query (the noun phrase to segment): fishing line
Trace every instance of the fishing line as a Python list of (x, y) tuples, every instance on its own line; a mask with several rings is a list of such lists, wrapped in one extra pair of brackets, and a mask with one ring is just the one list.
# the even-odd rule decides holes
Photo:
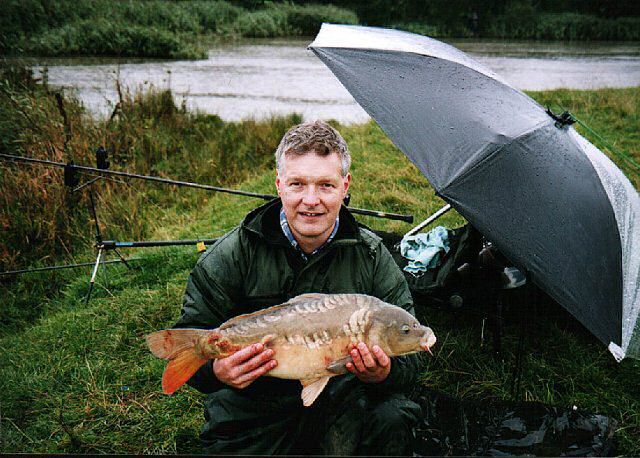
[[(147, 203), (153, 206), (163, 213), (163, 218), (167, 219), (168, 215), (168, 211), (156, 203), (146, 196), (146, 194), (142, 192), (142, 190), (137, 189), (134, 185), (127, 181), (121, 180), (116, 181), (127, 186), (139, 196), (143, 198)], [(112, 180), (115, 181), (117, 180)]]
[[(618, 149), (610, 142), (605, 138), (572, 113), (569, 114), (574, 120), (604, 144), (606, 148), (618, 156), (621, 160), (626, 161), (628, 167), (630, 167), (630, 171), (640, 177), (640, 163), (636, 162), (630, 155)], [(558, 103), (556, 103), (556, 107), (558, 107), (564, 112), (570, 113), (567, 109)]]
[(608, 149), (617, 155), (622, 159), (632, 166), (631, 171), (633, 171), (636, 175), (640, 176), (640, 163), (636, 162), (630, 155), (616, 148), (606, 139), (591, 128), (585, 123), (579, 119), (574, 116), (577, 122), (593, 135), (603, 142)]

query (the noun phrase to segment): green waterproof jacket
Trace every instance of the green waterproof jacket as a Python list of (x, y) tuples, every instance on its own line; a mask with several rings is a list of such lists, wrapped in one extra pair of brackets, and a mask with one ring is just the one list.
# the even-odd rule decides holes
[[(190, 275), (185, 293), (183, 307), (176, 328), (214, 328), (232, 317), (282, 303), (300, 294), (312, 292), (329, 293), (359, 293), (371, 295), (404, 308), (413, 313), (412, 298), (404, 277), (379, 237), (359, 225), (347, 209), (341, 207), (339, 228), (333, 240), (306, 261), (285, 236), (279, 224), (280, 200), (275, 199), (249, 213), (240, 225), (222, 237), (202, 255)], [(209, 396), (205, 401), (205, 417), (210, 418), (238, 415), (245, 418), (249, 412), (229, 412), (229, 397), (242, 398), (241, 409), (258, 409), (262, 412), (302, 403), (300, 398), (301, 386), (298, 381), (261, 377), (243, 390), (237, 390), (219, 382), (213, 373), (212, 364), (206, 363), (187, 383)], [(375, 390), (394, 391), (407, 391), (416, 381), (416, 356), (393, 358), (391, 373), (385, 381), (375, 385)], [(361, 382), (351, 374), (331, 378), (332, 389), (327, 389), (321, 396), (339, 391), (341, 386), (347, 389), (350, 384)]]

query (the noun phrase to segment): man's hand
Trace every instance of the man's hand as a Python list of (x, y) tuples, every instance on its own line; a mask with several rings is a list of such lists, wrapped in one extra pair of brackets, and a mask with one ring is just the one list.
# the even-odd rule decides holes
[(274, 354), (273, 350), (265, 348), (263, 344), (259, 343), (244, 348), (225, 358), (213, 360), (213, 371), (217, 378), (222, 382), (230, 386), (238, 389), (242, 389), (246, 387), (259, 377), (265, 374), (277, 365), (277, 361), (272, 358)]
[(379, 383), (385, 380), (389, 374), (391, 369), (391, 360), (378, 345), (374, 345), (371, 350), (361, 341), (357, 346), (353, 345), (350, 354), (354, 363), (346, 363), (347, 370), (357, 376), (362, 381), (368, 383)]

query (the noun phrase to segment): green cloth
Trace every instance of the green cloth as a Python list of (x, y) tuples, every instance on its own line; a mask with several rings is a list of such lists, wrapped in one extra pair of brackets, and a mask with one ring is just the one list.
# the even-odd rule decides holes
[[(189, 277), (180, 318), (174, 327), (214, 328), (234, 316), (282, 303), (302, 293), (359, 293), (372, 295), (413, 312), (412, 299), (405, 279), (379, 237), (357, 223), (344, 206), (340, 213), (340, 227), (334, 239), (322, 250), (305, 261), (284, 236), (279, 224), (280, 199), (275, 199), (247, 214), (241, 225), (222, 237), (202, 255)], [(205, 423), (201, 436), (207, 452), (256, 454), (263, 453), (291, 453), (291, 437), (285, 434), (283, 419), (290, 418), (299, 423), (319, 410), (329, 396), (337, 399), (364, 384), (351, 374), (332, 378), (328, 386), (312, 407), (304, 408), (300, 399), (301, 385), (298, 381), (261, 377), (243, 390), (234, 389), (216, 380), (211, 364), (205, 364), (188, 383), (208, 395), (205, 401)], [(369, 399), (409, 391), (416, 382), (417, 357), (413, 355), (393, 359), (391, 373), (384, 382), (364, 387)], [(230, 438), (237, 438), (246, 430), (265, 432), (260, 440), (229, 444)]]

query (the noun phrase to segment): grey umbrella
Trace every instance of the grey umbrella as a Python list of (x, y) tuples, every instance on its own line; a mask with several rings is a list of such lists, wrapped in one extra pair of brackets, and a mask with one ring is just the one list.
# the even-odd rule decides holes
[(640, 357), (640, 330), (636, 323), (640, 306), (640, 197), (627, 178), (607, 157), (563, 120), (552, 118), (543, 107), (473, 59), (455, 48), (430, 38), (394, 30), (324, 24), (310, 48), (331, 70), (357, 101), (377, 122), (390, 138), (422, 172), (439, 195), (497, 246), (517, 267), (526, 272), (531, 280), (554, 298), (609, 347), (615, 358)]

